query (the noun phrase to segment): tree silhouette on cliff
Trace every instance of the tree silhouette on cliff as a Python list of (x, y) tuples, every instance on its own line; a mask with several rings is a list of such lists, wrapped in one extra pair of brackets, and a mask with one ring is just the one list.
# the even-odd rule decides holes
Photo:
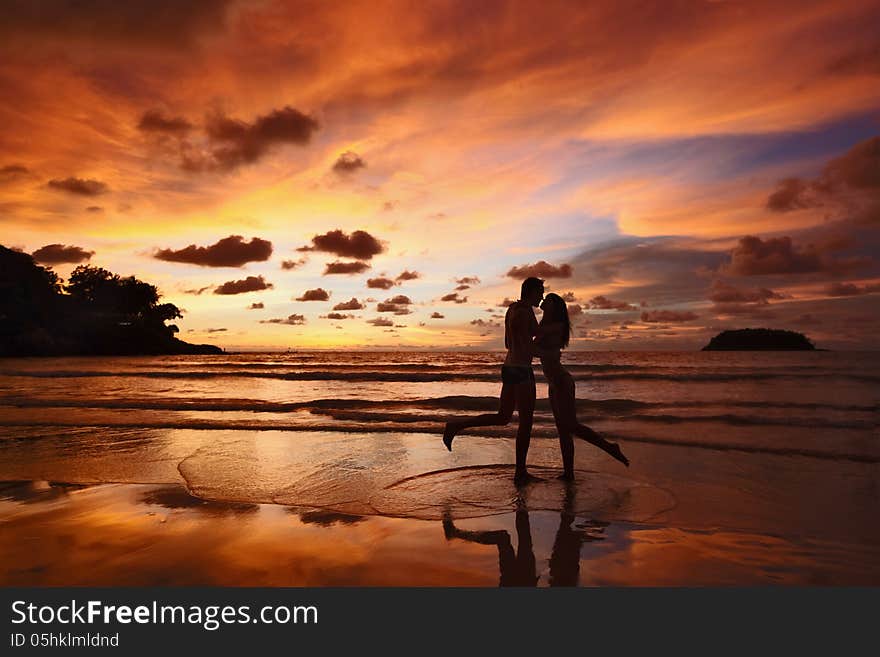
[(183, 316), (173, 303), (160, 303), (160, 295), (156, 287), (132, 276), (122, 277), (100, 267), (81, 265), (75, 268), (66, 284), (49, 268), (37, 265), (30, 255), (0, 246), (0, 355), (6, 356), (210, 353), (222, 352), (219, 348), (208, 345), (191, 345), (174, 337), (179, 327), (165, 323)]

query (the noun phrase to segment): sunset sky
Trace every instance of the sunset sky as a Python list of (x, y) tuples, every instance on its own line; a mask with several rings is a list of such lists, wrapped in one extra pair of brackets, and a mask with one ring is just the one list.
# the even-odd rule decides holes
[(180, 338), (232, 348), (500, 348), (504, 299), (517, 299), (521, 277), (535, 272), (571, 301), (576, 349), (694, 349), (723, 328), (770, 327), (803, 331), (823, 348), (874, 349), (880, 302), (880, 2), (786, 2), (385, 2), (16, 0), (4, 2), (0, 32), (0, 244), (28, 252), (66, 278), (77, 263), (88, 263), (155, 283), (167, 300), (184, 309)]

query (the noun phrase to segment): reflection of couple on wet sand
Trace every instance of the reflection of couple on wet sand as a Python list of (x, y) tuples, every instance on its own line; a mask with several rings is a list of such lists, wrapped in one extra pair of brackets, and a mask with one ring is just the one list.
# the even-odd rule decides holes
[[(514, 479), (517, 484), (527, 483), (536, 478), (529, 474), (526, 465), (535, 406), (536, 392), (532, 361), (536, 355), (540, 358), (544, 375), (547, 380), (549, 397), (558, 433), (564, 471), (560, 478), (570, 481), (574, 479), (574, 444), (571, 436), (575, 435), (600, 448), (625, 465), (630, 465), (617, 444), (607, 441), (591, 429), (577, 421), (575, 406), (575, 382), (571, 375), (561, 363), (561, 350), (568, 345), (571, 329), (566, 302), (558, 295), (551, 293), (544, 298), (544, 282), (537, 278), (528, 278), (522, 283), (520, 299), (509, 306), (505, 319), (505, 343), (507, 354), (501, 369), (502, 386), (498, 412), (450, 420), (446, 425), (443, 438), (444, 443), (451, 452), (454, 437), (467, 428), (508, 425), (514, 410), (518, 410), (519, 422), (516, 439), (516, 466)], [(544, 312), (540, 325), (536, 320), (532, 307), (540, 306)]]
[[(520, 502), (517, 506), (515, 517), (515, 525), (517, 537), (517, 546), (514, 550), (510, 534), (505, 530), (467, 530), (456, 527), (450, 513), (445, 513), (443, 520), (444, 535), (448, 541), (458, 539), (485, 545), (494, 545), (498, 548), (500, 576), (500, 586), (536, 586), (539, 579), (532, 541), (529, 515), (524, 503)], [(575, 519), (574, 508), (574, 488), (568, 486), (549, 562), (549, 586), (577, 586), (579, 582), (580, 564), (580, 551), (583, 543), (603, 539), (605, 523), (594, 523), (588, 528), (581, 529), (571, 526)]]

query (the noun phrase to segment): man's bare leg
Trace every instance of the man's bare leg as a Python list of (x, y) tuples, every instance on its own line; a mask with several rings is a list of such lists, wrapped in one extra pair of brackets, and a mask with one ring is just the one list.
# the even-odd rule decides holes
[(502, 387), (500, 395), (498, 413), (484, 414), (472, 417), (448, 421), (444, 430), (443, 441), (448, 450), (452, 451), (452, 442), (456, 435), (462, 431), (469, 428), (489, 426), (504, 426), (510, 422), (516, 402), (516, 386), (505, 383)]
[(536, 395), (534, 380), (516, 385), (516, 406), (519, 418), (519, 424), (516, 439), (516, 465), (514, 481), (518, 485), (541, 479), (529, 474), (527, 470), (527, 457), (529, 449)]

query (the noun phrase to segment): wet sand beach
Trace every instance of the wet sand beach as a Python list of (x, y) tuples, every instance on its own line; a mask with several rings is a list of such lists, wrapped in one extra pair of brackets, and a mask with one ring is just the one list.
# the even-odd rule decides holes
[[(64, 483), (44, 481), (7, 481), (0, 490), (0, 553), (3, 585), (236, 585), (300, 586), (696, 585), (801, 584), (820, 585), (880, 584), (880, 537), (865, 508), (861, 516), (840, 509), (859, 509), (859, 497), (877, 493), (866, 464), (848, 464), (849, 472), (830, 483), (822, 472), (810, 472), (808, 458), (775, 456), (777, 481), (798, 482), (799, 513), (791, 513), (792, 499), (772, 495), (773, 483), (757, 481), (763, 456), (719, 452), (704, 460), (682, 448), (631, 446), (635, 459), (662, 461), (649, 478), (664, 483), (666, 488), (632, 479), (623, 468), (593, 469), (601, 460), (591, 452), (579, 460), (578, 480), (572, 488), (552, 478), (559, 472), (551, 446), (539, 445), (535, 455), (548, 463), (533, 470), (547, 479), (517, 491), (510, 482), (512, 464), (468, 465), (416, 475), (396, 483), (339, 474), (332, 495), (321, 496), (329, 505), (318, 508), (306, 485), (286, 487), (271, 504), (257, 482), (237, 500), (214, 499), (206, 480), (198, 497), (190, 494), (184, 481), (172, 475), (162, 484), (162, 467), (132, 452), (129, 459), (114, 455), (120, 466), (114, 478), (132, 477), (141, 465), (143, 478), (157, 483)], [(351, 468), (360, 455), (348, 451), (299, 478), (325, 488), (344, 460)], [(418, 436), (400, 436), (394, 441), (402, 454), (429, 462), (444, 456)], [(484, 440), (461, 461), (494, 460), (497, 441)], [(675, 483), (659, 474), (697, 465), (702, 469), (695, 481)], [(267, 460), (237, 475), (247, 477), (265, 468), (267, 482), (275, 479), (269, 468), (287, 469), (268, 450)], [(204, 445), (206, 464), (216, 473), (221, 458)], [(754, 484), (745, 483), (745, 468), (757, 469)], [(267, 433), (254, 437), (251, 447), (266, 446)], [(51, 474), (56, 466), (46, 459), (44, 471)], [(80, 469), (80, 481), (91, 479), (86, 469)], [(99, 469), (108, 474), (106, 455)]]
[[(739, 356), (698, 356), (688, 354), (593, 363), (582, 355), (579, 397), (590, 424), (619, 442), (632, 464), (629, 469), (584, 442), (576, 443), (574, 486), (561, 483), (559, 448), (540, 401), (528, 463), (543, 481), (518, 489), (513, 484), (513, 426), (459, 436), (450, 454), (439, 439), (443, 414), (485, 412), (497, 383), (480, 380), (495, 355), (453, 355), (440, 371), (408, 354), (406, 363), (374, 355), (346, 368), (277, 361), (277, 356), (249, 356), (246, 363), (160, 359), (7, 361), (0, 382), (0, 556), (2, 585), (183, 585), (206, 584), (291, 586), (704, 585), (880, 585), (880, 530), (876, 522), (880, 489), (873, 364), (860, 370), (820, 354), (787, 357), (769, 369)], [(333, 373), (335, 380), (308, 378), (308, 372)], [(347, 371), (356, 371), (361, 381), (338, 382)], [(468, 380), (452, 383), (442, 379), (452, 371)], [(242, 372), (274, 373), (275, 378), (253, 377)]]

